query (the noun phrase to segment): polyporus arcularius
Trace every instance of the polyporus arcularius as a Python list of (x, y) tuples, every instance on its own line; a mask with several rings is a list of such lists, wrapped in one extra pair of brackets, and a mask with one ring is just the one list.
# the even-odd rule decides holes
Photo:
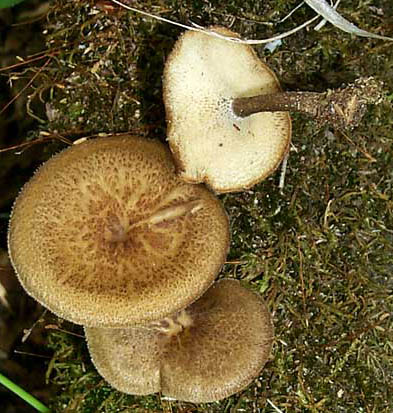
[[(368, 103), (376, 103), (381, 97), (381, 84), (373, 79), (362, 79), (344, 88), (324, 93), (302, 92), (282, 92), (275, 74), (260, 60), (250, 45), (225, 40), (199, 32), (189, 31), (183, 34), (176, 43), (165, 65), (163, 84), (163, 94), (167, 117), (167, 137), (177, 165), (179, 174), (186, 181), (195, 183), (204, 182), (217, 192), (228, 192), (244, 190), (261, 181), (274, 171), (287, 153), (291, 137), (290, 111), (302, 112), (311, 115), (320, 123), (329, 122), (340, 128), (351, 128), (360, 121)], [(237, 38), (236, 34), (222, 27), (212, 27), (213, 32)]]
[(125, 136), (94, 139), (66, 149), (46, 162), (23, 188), (14, 205), (10, 222), (8, 239), (10, 256), (20, 281), (29, 294), (57, 315), (73, 322), (90, 326), (121, 327), (137, 325), (160, 319), (184, 308), (203, 294), (213, 282), (225, 260), (229, 246), (229, 227), (227, 215), (219, 200), (203, 186), (186, 184), (177, 177), (170, 152), (159, 142), (126, 135)]
[(125, 393), (144, 395), (157, 392), (175, 399), (197, 403), (216, 401), (229, 396), (243, 389), (259, 374), (269, 357), (273, 340), (273, 328), (271, 318), (265, 304), (259, 295), (243, 287), (235, 280), (225, 279), (217, 282), (198, 300), (182, 311), (161, 321), (144, 326), (125, 329), (107, 329), (86, 327), (85, 332), (91, 357), (98, 371), (112, 386)]

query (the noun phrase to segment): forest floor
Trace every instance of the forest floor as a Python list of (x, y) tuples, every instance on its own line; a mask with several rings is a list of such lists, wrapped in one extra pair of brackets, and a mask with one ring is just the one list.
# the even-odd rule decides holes
[[(272, 51), (261, 45), (254, 47), (257, 53), (276, 73), (284, 90), (324, 91), (353, 81), (360, 76), (374, 76), (384, 82), (385, 94), (383, 102), (369, 108), (361, 124), (350, 132), (316, 124), (305, 116), (294, 114), (292, 142), (283, 191), (278, 188), (280, 170), (248, 191), (220, 196), (229, 215), (232, 234), (230, 253), (220, 276), (239, 279), (266, 299), (274, 320), (275, 340), (270, 359), (258, 378), (242, 392), (220, 402), (199, 405), (168, 400), (159, 395), (131, 396), (116, 392), (99, 376), (90, 360), (81, 328), (45, 314), (23, 344), (22, 335), (42, 314), (43, 309), (23, 294), (6, 259), (7, 226), (13, 199), (40, 163), (78, 138), (129, 131), (137, 135), (165, 141), (166, 126), (161, 84), (164, 63), (182, 29), (120, 8), (109, 1), (83, 0), (57, 0), (52, 2), (31, 1), (0, 13), (2, 35), (0, 53), (0, 162), (0, 282), (7, 290), (8, 309), (0, 302), (0, 370), (48, 404), (54, 412), (162, 412), (359, 413), (392, 413), (393, 406), (393, 43), (351, 36), (328, 24), (317, 32), (310, 26), (286, 38)], [(258, 2), (250, 0), (207, 1), (203, 0), (135, 0), (132, 6), (178, 22), (225, 26), (247, 38), (265, 38), (291, 29), (314, 16), (314, 12), (305, 5), (282, 21), (301, 1), (297, 0), (269, 0)], [(393, 3), (389, 0), (347, 0), (339, 5), (339, 12), (363, 29), (393, 37)], [(0, 388), (0, 410), (9, 413), (31, 410), (9, 397)]]

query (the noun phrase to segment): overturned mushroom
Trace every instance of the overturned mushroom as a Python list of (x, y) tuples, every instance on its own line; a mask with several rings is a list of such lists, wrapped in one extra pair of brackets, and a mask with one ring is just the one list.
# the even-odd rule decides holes
[(73, 322), (91, 326), (124, 327), (159, 319), (183, 308), (198, 298), (211, 284), (225, 260), (229, 243), (229, 229), (227, 216), (220, 202), (204, 187), (185, 184), (176, 177), (170, 152), (160, 143), (131, 136), (120, 136), (93, 140), (68, 148), (45, 163), (25, 186), (15, 202), (9, 226), (9, 251), (12, 262), (22, 284), (28, 293), (56, 314)]
[(176, 399), (198, 403), (215, 401), (229, 396), (243, 389), (258, 375), (269, 357), (273, 338), (273, 329), (270, 316), (264, 303), (260, 296), (242, 287), (237, 280), (220, 280), (198, 300), (185, 310), (163, 320), (144, 327), (120, 329), (84, 328), (91, 357), (99, 373), (115, 388), (125, 393), (142, 395), (157, 392)]
[[(168, 140), (182, 178), (190, 182), (205, 182), (218, 192), (238, 191), (252, 186), (272, 173), (286, 154), (291, 135), (291, 124), (288, 112), (293, 111), (306, 113), (314, 117), (319, 123), (330, 122), (339, 127), (351, 127), (357, 124), (364, 113), (367, 103), (377, 102), (380, 98), (381, 85), (373, 79), (360, 80), (344, 89), (322, 93), (281, 92), (277, 77), (258, 57), (249, 45), (231, 42), (198, 32), (190, 31), (181, 36), (170, 55), (165, 66), (163, 85), (164, 100), (167, 114)], [(213, 27), (218, 32), (235, 38), (236, 34), (224, 28)]]

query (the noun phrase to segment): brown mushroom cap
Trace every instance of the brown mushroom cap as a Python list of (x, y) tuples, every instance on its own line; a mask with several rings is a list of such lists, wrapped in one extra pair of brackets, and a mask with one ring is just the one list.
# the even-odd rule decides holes
[[(291, 131), (291, 122), (288, 112), (265, 112), (242, 118), (235, 115), (232, 108), (233, 98), (280, 92), (279, 82), (274, 74), (257, 56), (253, 49), (248, 45), (230, 42), (195, 31), (188, 31), (179, 38), (166, 63), (164, 74), (163, 89), (168, 128), (167, 135), (181, 177), (188, 182), (205, 182), (217, 192), (225, 192), (238, 191), (252, 186), (272, 173), (285, 155), (290, 141)], [(213, 27), (214, 31), (234, 37), (238, 35), (222, 27)]]
[(86, 338), (92, 359), (99, 373), (113, 386), (123, 392), (133, 394), (147, 394), (160, 391), (165, 395), (176, 399), (198, 403), (215, 401), (229, 396), (243, 389), (258, 375), (269, 357), (273, 339), (273, 329), (269, 312), (260, 296), (241, 286), (239, 282), (234, 280), (221, 280), (209, 289), (201, 298), (186, 309), (172, 317), (150, 326), (118, 330), (97, 328), (85, 328)]
[(29, 294), (56, 314), (73, 322), (91, 326), (119, 327), (132, 326), (162, 318), (185, 307), (196, 299), (211, 285), (225, 260), (229, 243), (229, 228), (227, 216), (221, 204), (212, 193), (202, 186), (186, 184), (177, 177), (170, 152), (161, 143), (131, 136), (96, 139), (68, 148), (45, 163), (25, 186), (15, 202), (9, 228), (9, 250), (12, 262), (22, 284)]

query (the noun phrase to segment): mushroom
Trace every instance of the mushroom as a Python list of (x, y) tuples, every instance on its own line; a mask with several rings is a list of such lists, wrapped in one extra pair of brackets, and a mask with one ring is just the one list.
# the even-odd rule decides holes
[(225, 279), (215, 283), (201, 298), (186, 309), (172, 316), (147, 326), (124, 329), (107, 329), (86, 327), (85, 332), (92, 361), (101, 375), (115, 388), (125, 393), (143, 395), (158, 392), (175, 399), (197, 403), (216, 401), (229, 396), (243, 389), (258, 375), (268, 359), (271, 350), (273, 338), (273, 329), (270, 315), (261, 297), (257, 294), (243, 287), (235, 280)]
[[(291, 123), (288, 111), (295, 111), (309, 114), (321, 122), (329, 121), (340, 127), (351, 127), (357, 124), (364, 113), (366, 103), (376, 102), (380, 97), (380, 84), (372, 79), (362, 80), (344, 89), (323, 93), (281, 92), (278, 80), (274, 74), (258, 57), (250, 45), (225, 40), (199, 32), (188, 31), (179, 38), (165, 65), (163, 84), (163, 93), (167, 117), (168, 139), (180, 176), (188, 182), (205, 182), (217, 192), (230, 192), (246, 189), (261, 181), (275, 170), (287, 152), (291, 136)], [(239, 35), (221, 27), (212, 27), (215, 32), (232, 37)]]
[(45, 163), (24, 187), (14, 204), (10, 222), (8, 239), (10, 256), (21, 283), (29, 294), (54, 313), (73, 322), (90, 326), (121, 327), (138, 325), (162, 318), (185, 307), (202, 295), (214, 280), (225, 260), (229, 245), (229, 228), (227, 214), (219, 201), (206, 187), (186, 184), (177, 177), (170, 152), (160, 142), (124, 135), (116, 137), (98, 138), (68, 148)]

